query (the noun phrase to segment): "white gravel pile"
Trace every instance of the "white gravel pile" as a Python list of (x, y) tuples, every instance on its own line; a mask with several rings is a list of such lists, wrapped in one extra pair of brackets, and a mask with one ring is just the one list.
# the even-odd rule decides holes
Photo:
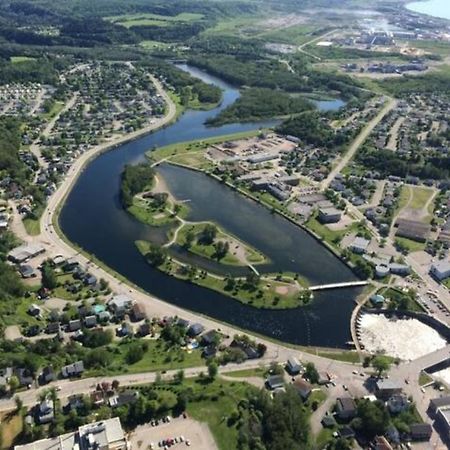
[(438, 350), (446, 345), (446, 341), (437, 331), (415, 319), (390, 319), (383, 315), (373, 314), (364, 314), (360, 319), (360, 341), (364, 346), (366, 350), (372, 353), (382, 352), (387, 355), (405, 360), (413, 360), (434, 351)]

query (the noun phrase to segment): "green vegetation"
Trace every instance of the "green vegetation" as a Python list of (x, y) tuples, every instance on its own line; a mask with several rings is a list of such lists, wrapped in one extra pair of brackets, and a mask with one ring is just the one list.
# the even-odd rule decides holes
[(424, 371), (421, 371), (419, 375), (419, 385), (421, 386), (425, 385), (434, 381), (433, 378)]
[(414, 290), (410, 290), (404, 291), (401, 289), (393, 287), (383, 288), (378, 291), (378, 294), (383, 295), (387, 299), (389, 299), (388, 309), (397, 310), (401, 310), (418, 312), (422, 312), (424, 311), (417, 301), (417, 295)]
[(302, 97), (293, 97), (285, 93), (265, 88), (250, 88), (242, 91), (242, 95), (232, 104), (219, 113), (219, 115), (209, 120), (207, 124), (214, 125), (221, 125), (226, 123), (230, 123), (246, 121), (255, 121), (267, 118), (273, 118), (291, 114), (299, 113), (308, 110), (313, 109), (313, 105)]
[(151, 185), (154, 175), (154, 171), (149, 162), (145, 162), (135, 165), (127, 165), (122, 173), (121, 182), (121, 200), (125, 208), (128, 208), (133, 205), (133, 197), (137, 194), (142, 192)]
[[(210, 259), (216, 260), (224, 264), (235, 265), (246, 265), (250, 262), (253, 264), (262, 264), (267, 262), (266, 258), (255, 249), (231, 236), (213, 224), (206, 223), (199, 223), (194, 225), (188, 224), (180, 228), (177, 234), (176, 243), (185, 249), (200, 256)], [(237, 253), (241, 254), (241, 257), (236, 256)]]
[(136, 245), (141, 254), (145, 257), (150, 264), (167, 274), (215, 291), (241, 302), (257, 308), (279, 309), (294, 308), (310, 302), (312, 297), (307, 289), (299, 287), (296, 283), (304, 283), (297, 276), (293, 277), (289, 275), (279, 274), (275, 276), (265, 275), (264, 278), (257, 275), (251, 270), (245, 278), (222, 277), (212, 274), (193, 266), (185, 265), (170, 257), (166, 249), (157, 246), (146, 241), (137, 241)]
[(166, 26), (170, 26), (172, 22), (188, 22), (197, 21), (203, 18), (203, 14), (189, 13), (185, 12), (174, 16), (161, 15), (148, 13), (138, 14), (128, 14), (120, 16), (106, 17), (105, 19), (117, 24), (124, 26), (127, 28), (144, 25)]
[(318, 355), (325, 358), (351, 363), (355, 363), (356, 364), (360, 362), (360, 357), (357, 351), (344, 351), (340, 352), (324, 351), (320, 351), (319, 350)]
[(400, 251), (408, 253), (413, 252), (421, 251), (425, 250), (426, 246), (426, 243), (422, 242), (418, 242), (407, 238), (401, 237), (396, 237), (395, 240), (395, 245)]
[(34, 219), (30, 217), (23, 219), (23, 223), (26, 231), (29, 235), (34, 236), (39, 235), (40, 233), (40, 220), (38, 219)]

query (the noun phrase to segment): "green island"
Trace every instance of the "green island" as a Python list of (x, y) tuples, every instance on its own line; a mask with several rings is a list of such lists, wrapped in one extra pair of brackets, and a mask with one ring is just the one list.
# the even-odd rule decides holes
[(198, 268), (192, 265), (184, 264), (168, 255), (167, 250), (149, 242), (140, 240), (136, 242), (137, 248), (152, 266), (165, 273), (179, 279), (193, 283), (220, 293), (250, 306), (258, 308), (281, 309), (295, 308), (309, 303), (312, 298), (311, 294), (306, 285), (305, 281), (295, 274), (266, 274), (262, 276), (251, 270), (245, 278), (226, 276), (219, 276)]

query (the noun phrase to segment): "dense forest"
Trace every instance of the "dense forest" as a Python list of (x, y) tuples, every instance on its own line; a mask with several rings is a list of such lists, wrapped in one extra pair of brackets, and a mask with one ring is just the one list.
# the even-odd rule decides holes
[(123, 204), (126, 208), (132, 205), (133, 197), (137, 194), (143, 191), (146, 187), (150, 185), (153, 179), (154, 173), (150, 163), (146, 162), (136, 165), (127, 165), (122, 173), (121, 184), (121, 199)]
[(306, 112), (300, 115), (291, 118), (282, 123), (279, 127), (279, 131), (284, 134), (295, 136), (301, 139), (304, 143), (316, 146), (324, 146), (329, 148), (341, 146), (343, 144), (348, 140), (349, 136), (344, 133), (337, 132), (321, 119), (320, 114), (315, 111), (313, 112)]
[(182, 105), (183, 103), (186, 107), (193, 98), (197, 99), (200, 103), (213, 104), (217, 103), (221, 100), (222, 92), (220, 88), (216, 86), (208, 84), (184, 71), (179, 69), (171, 64), (154, 59), (141, 62), (142, 66), (146, 68), (157, 76), (163, 78), (167, 84), (173, 87), (181, 99)]
[(269, 118), (277, 117), (289, 114), (294, 114), (313, 109), (313, 104), (301, 97), (293, 97), (288, 94), (278, 91), (265, 88), (250, 88), (243, 90), (240, 98), (234, 103), (226, 108), (216, 117), (207, 122), (211, 125), (218, 125), (240, 121), (254, 121)]

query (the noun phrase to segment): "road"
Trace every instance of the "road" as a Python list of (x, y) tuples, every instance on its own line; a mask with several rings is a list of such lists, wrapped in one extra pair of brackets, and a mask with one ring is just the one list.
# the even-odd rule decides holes
[(377, 115), (372, 119), (368, 123), (355, 139), (350, 146), (345, 154), (336, 166), (332, 170), (327, 177), (321, 184), (321, 189), (324, 190), (328, 188), (335, 176), (343, 170), (353, 158), (358, 150), (375, 128), (388, 113), (395, 108), (398, 103), (396, 99), (388, 97), (386, 103)]

